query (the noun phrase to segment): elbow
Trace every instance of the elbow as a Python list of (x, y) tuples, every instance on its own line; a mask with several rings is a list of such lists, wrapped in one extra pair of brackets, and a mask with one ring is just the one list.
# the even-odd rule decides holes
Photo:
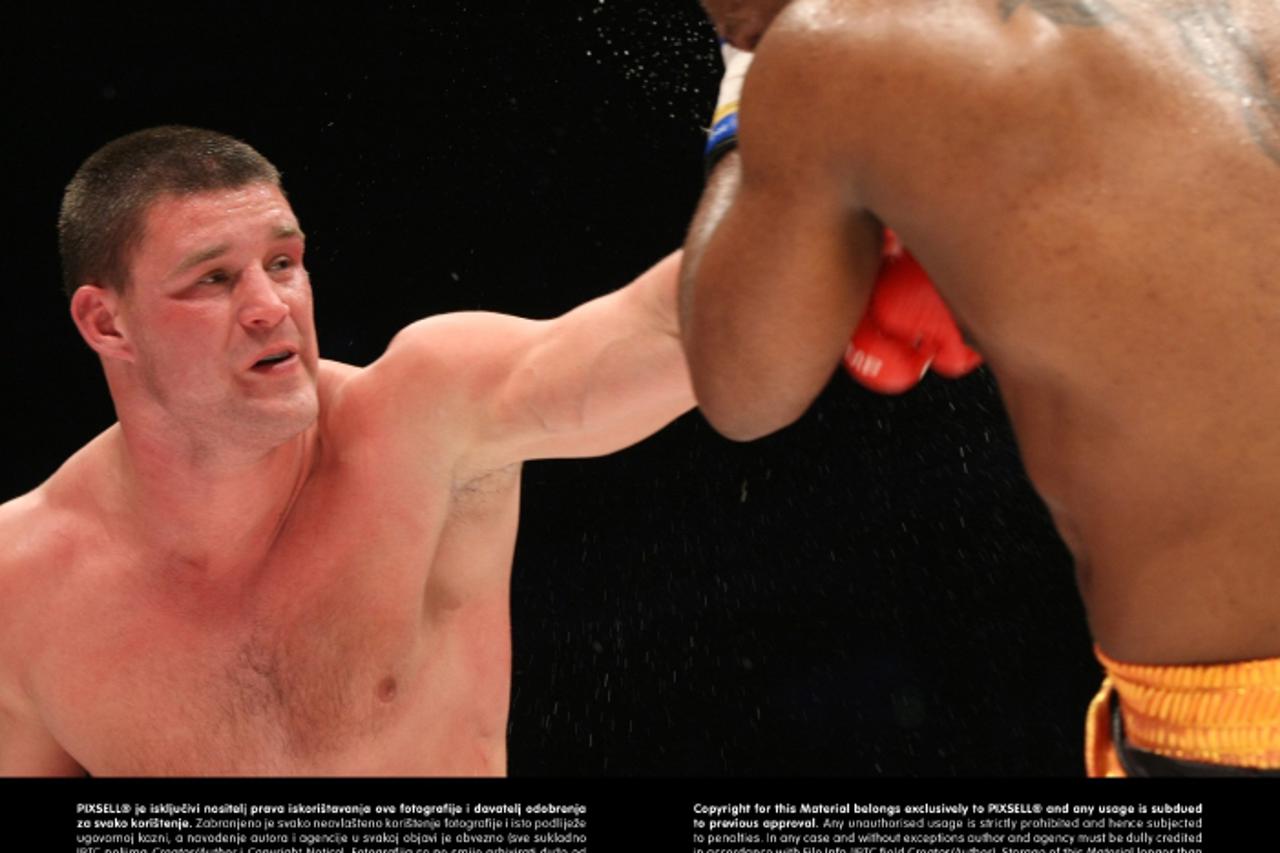
[(732, 441), (742, 443), (751, 442), (764, 437), (776, 431), (782, 427), (773, 427), (756, 423), (736, 420), (726, 420), (714, 417), (704, 412), (706, 419), (713, 429), (723, 437)]
[(792, 424), (804, 414), (808, 406), (777, 402), (765, 405), (760, 397), (740, 397), (730, 394), (717, 394), (712, 389), (696, 388), (698, 406), (704, 417), (714, 430), (725, 438), (738, 442), (750, 442), (774, 433)]
[(690, 347), (687, 352), (689, 369), (697, 406), (713, 429), (724, 437), (737, 442), (754, 441), (789, 426), (802, 416), (817, 395), (816, 391), (809, 392), (807, 383), (798, 382), (796, 377), (779, 375), (776, 364), (744, 365), (741, 359), (725, 359), (723, 349), (706, 350)]

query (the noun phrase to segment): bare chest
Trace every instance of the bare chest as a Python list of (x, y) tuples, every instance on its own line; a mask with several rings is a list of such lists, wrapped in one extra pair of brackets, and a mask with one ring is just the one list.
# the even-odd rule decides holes
[(257, 589), (250, 596), (194, 585), (179, 591), (134, 590), (80, 610), (72, 642), (58, 642), (47, 672), (58, 674), (46, 687), (64, 746), (91, 769), (128, 773), (280, 772), (333, 758), (356, 743), (378, 736), (404, 707), (404, 686), (412, 681), (424, 631), (420, 613), (406, 587), (380, 592), (364, 583), (355, 588), (336, 582), (347, 566), (322, 562), (311, 567), (324, 578), (296, 584), (287, 597), (283, 587)]
[[(374, 499), (324, 517), (303, 511), (279, 549), (238, 584), (202, 576), (186, 567), (92, 566), (97, 579), (59, 602), (57, 623), (67, 630), (42, 648), (36, 681), (56, 739), (91, 772), (109, 774), (249, 774), (426, 772), (439, 758), (432, 743), (447, 744), (469, 725), (477, 738), (504, 729), (510, 668), (505, 571), (484, 573), (479, 581), (459, 584), (460, 571), (447, 555), (468, 527), (452, 519), (447, 505), (438, 511), (386, 506)], [(492, 536), (495, 520), (478, 523)]]

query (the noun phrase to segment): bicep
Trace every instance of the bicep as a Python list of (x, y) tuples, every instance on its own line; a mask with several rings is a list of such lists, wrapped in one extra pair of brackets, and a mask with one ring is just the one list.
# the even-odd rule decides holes
[(587, 302), (553, 320), (542, 323), (523, 343), (490, 407), (492, 431), (479, 450), (494, 462), (510, 462), (539, 458), (596, 456), (619, 450), (650, 435), (693, 406), (693, 395), (678, 335), (675, 299), (680, 258), (678, 252), (661, 260), (624, 287)]
[(429, 428), (437, 436), (447, 435), (459, 467), (469, 474), (505, 467), (528, 459), (597, 455), (619, 449), (650, 434), (693, 405), (688, 376), (676, 334), (674, 315), (674, 287), (678, 256), (663, 260), (626, 287), (586, 303), (553, 320), (531, 320), (488, 312), (445, 315), (421, 321), (403, 331), (371, 371), (383, 395), (395, 394), (394, 415), (409, 434)]

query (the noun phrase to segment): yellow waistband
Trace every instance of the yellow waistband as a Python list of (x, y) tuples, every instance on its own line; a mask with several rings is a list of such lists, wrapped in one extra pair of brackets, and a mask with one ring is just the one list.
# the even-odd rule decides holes
[(1255, 660), (1228, 664), (1163, 666), (1126, 664), (1113, 660), (1096, 647), (1094, 652), (1107, 671), (1110, 684), (1120, 698), (1126, 738), (1133, 747), (1184, 760), (1258, 768), (1280, 768), (1280, 659)]

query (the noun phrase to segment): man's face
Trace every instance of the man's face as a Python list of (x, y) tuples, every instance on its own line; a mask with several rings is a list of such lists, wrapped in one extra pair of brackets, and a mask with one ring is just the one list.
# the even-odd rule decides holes
[(280, 442), (313, 424), (318, 410), (316, 384), (318, 358), (309, 279), (303, 264), (304, 238), (289, 204), (277, 187), (263, 182), (238, 188), (186, 196), (162, 196), (147, 209), (141, 241), (130, 260), (130, 282), (120, 300), (119, 319), (133, 351), (133, 366), (144, 394), (200, 441)]
[(791, 0), (702, 0), (702, 4), (720, 36), (737, 48), (750, 51), (755, 49), (756, 45), (774, 18)]

